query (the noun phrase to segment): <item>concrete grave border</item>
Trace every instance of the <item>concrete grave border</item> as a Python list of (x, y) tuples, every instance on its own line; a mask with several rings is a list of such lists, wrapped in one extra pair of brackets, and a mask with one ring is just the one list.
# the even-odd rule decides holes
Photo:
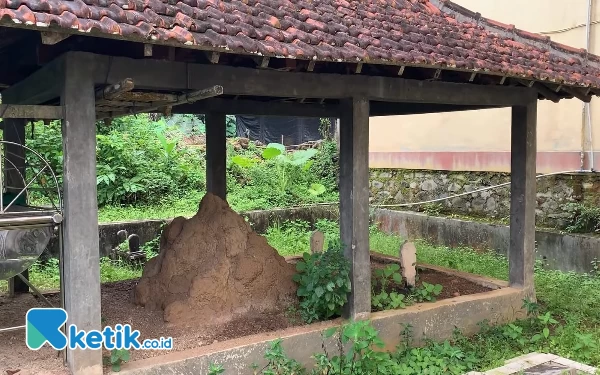
[[(387, 349), (393, 349), (400, 341), (400, 334), (405, 324), (412, 324), (415, 343), (423, 342), (424, 338), (436, 340), (443, 340), (451, 337), (456, 326), (467, 335), (475, 334), (479, 330), (478, 323), (487, 319), (491, 324), (503, 324), (526, 316), (522, 308), (522, 300), (528, 296), (527, 290), (509, 287), (507, 282), (439, 267), (420, 264), (418, 268), (427, 268), (457, 276), (487, 287), (495, 289), (488, 292), (451, 298), (431, 303), (416, 304), (405, 309), (384, 311), (370, 314), (370, 318), (385, 344)], [(124, 364), (119, 374), (126, 375), (206, 374), (211, 363), (222, 364), (226, 369), (225, 375), (236, 375), (249, 374), (251, 363), (264, 364), (263, 356), (271, 341), (281, 338), (283, 347), (288, 355), (306, 365), (311, 366), (313, 362), (311, 358), (312, 354), (322, 352), (322, 335), (325, 330), (342, 324), (341, 318), (331, 321), (323, 322), (229, 340), (194, 349), (171, 353)], [(397, 258), (387, 257), (372, 253), (372, 259), (398, 262)], [(335, 342), (326, 341), (324, 345), (334, 351)], [(289, 262), (293, 262), (295, 257), (289, 258)]]

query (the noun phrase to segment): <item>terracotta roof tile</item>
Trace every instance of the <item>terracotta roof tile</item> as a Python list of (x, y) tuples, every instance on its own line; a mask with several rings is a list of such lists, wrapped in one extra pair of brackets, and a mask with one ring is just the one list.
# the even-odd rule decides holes
[(181, 43), (183, 47), (211, 49), (243, 53), (311, 60), (379, 63), (389, 65), (413, 65), (487, 72), (540, 80), (546, 80), (568, 85), (590, 85), (600, 88), (600, 56), (588, 55), (587, 51), (552, 42), (547, 36), (532, 33), (489, 19), (446, 0), (246, 0), (0, 0), (0, 17), (2, 21), (36, 28), (55, 27), (108, 34), (117, 34), (127, 39), (157, 43)]

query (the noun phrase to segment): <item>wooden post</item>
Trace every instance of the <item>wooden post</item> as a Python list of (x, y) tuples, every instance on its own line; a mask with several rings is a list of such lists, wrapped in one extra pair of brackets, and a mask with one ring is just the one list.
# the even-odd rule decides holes
[[(6, 188), (6, 192), (12, 197), (17, 196), (25, 186), (25, 149), (15, 145), (5, 144), (5, 154), (6, 162), (4, 166), (4, 183)], [(4, 118), (3, 140), (23, 145), (25, 144), (25, 127), (26, 123), (25, 119), (10, 119)], [(16, 294), (29, 293), (29, 287), (18, 277), (14, 277), (9, 280), (9, 295), (13, 296)], [(27, 269), (21, 274), (27, 279), (30, 277)], [(5, 206), (12, 199), (4, 198)], [(26, 192), (22, 197), (27, 200)]]
[(532, 294), (534, 289), (535, 233), (536, 179), (536, 136), (537, 102), (533, 101), (523, 106), (512, 106), (511, 145), (511, 207), (510, 230), (509, 265), (509, 277), (510, 285), (531, 290)]
[(218, 112), (210, 112), (206, 114), (206, 181), (207, 191), (216, 195), (225, 200), (226, 198), (226, 114)]
[(344, 102), (340, 126), (340, 220), (341, 238), (346, 258), (351, 262), (351, 274), (352, 290), (349, 296), (349, 300), (344, 312), (345, 318), (356, 319), (367, 318), (371, 311), (371, 281), (369, 235), (369, 172), (368, 165), (369, 157), (368, 153), (369, 139), (369, 100), (365, 98), (354, 98)]
[[(64, 74), (63, 91), (61, 97), (64, 113), (62, 124), (63, 146), (63, 165), (64, 213), (63, 236), (64, 250), (62, 287), (65, 307), (68, 314), (66, 326), (75, 325), (79, 331), (101, 330), (101, 306), (97, 192), (96, 179), (96, 148), (95, 95), (91, 67), (74, 59), (67, 59)], [(102, 363), (102, 350), (67, 350), (67, 362), (72, 375), (99, 375), (103, 374)]]

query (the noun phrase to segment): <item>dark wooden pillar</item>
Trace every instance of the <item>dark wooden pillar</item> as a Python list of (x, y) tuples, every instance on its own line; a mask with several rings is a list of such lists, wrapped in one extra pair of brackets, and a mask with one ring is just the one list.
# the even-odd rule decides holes
[[(15, 145), (5, 144), (5, 156), (4, 175), (6, 191), (9, 195), (8, 199), (4, 198), (5, 207), (15, 196), (19, 194), (26, 184), (25, 178), (25, 171), (26, 167), (25, 158), (25, 149)], [(22, 145), (25, 145), (25, 131), (26, 119), (3, 119), (3, 140)], [(29, 293), (29, 287), (19, 277), (14, 277), (9, 280), (9, 295), (13, 296), (16, 294)], [(21, 273), (25, 278), (29, 278), (28, 269)], [(26, 201), (26, 195), (21, 195)]]
[(365, 98), (355, 98), (344, 102), (342, 115), (340, 123), (340, 219), (341, 239), (344, 246), (344, 254), (351, 263), (351, 274), (352, 290), (345, 311), (345, 318), (358, 319), (369, 317), (371, 309), (371, 282), (369, 236), (369, 171), (368, 167), (369, 125), (369, 101)]
[[(96, 173), (95, 93), (90, 66), (80, 63), (74, 59), (67, 59), (61, 101), (64, 108), (64, 118), (62, 122), (63, 150), (63, 173), (64, 206), (63, 241), (64, 246), (62, 287), (65, 307), (68, 314), (66, 326), (75, 325), (79, 331), (101, 330), (101, 308), (99, 246)], [(72, 375), (102, 375), (102, 350), (77, 350), (67, 351), (67, 362)]]
[(533, 290), (534, 284), (535, 238), (536, 181), (536, 135), (537, 101), (521, 106), (513, 106), (512, 111), (511, 140), (511, 207), (509, 261), (509, 279), (511, 286)]
[(206, 183), (207, 191), (216, 195), (225, 200), (226, 198), (226, 114), (217, 112), (210, 112), (206, 114)]

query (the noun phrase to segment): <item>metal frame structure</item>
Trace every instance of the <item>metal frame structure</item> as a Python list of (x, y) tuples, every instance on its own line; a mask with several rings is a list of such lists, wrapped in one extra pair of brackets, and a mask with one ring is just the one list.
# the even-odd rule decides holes
[[(4, 154), (0, 156), (0, 230), (23, 230), (39, 228), (51, 228), (58, 234), (59, 246), (59, 263), (63, 262), (62, 237), (62, 229), (61, 224), (63, 220), (62, 211), (62, 197), (57, 177), (49, 164), (40, 153), (22, 144), (10, 141), (0, 140), (0, 147), (4, 149)], [(56, 205), (52, 200), (52, 210), (45, 207), (25, 206), (23, 210), (15, 210), (18, 199), (26, 194), (31, 185), (41, 176), (45, 172), (51, 177), (56, 189)], [(42, 162), (42, 167), (38, 170), (33, 178), (28, 181), (24, 173), (11, 158), (22, 159), (24, 168), (26, 162), (25, 157), (6, 150), (7, 145), (21, 148), (30, 152)], [(10, 189), (19, 191), (6, 205), (3, 196), (6, 186), (5, 172), (9, 164), (12, 171), (16, 172), (20, 180), (18, 186), (10, 186)], [(51, 302), (21, 273), (14, 275), (38, 296), (50, 306), (54, 307)], [(0, 328), (0, 333), (24, 329), (26, 325), (3, 328)], [(61, 287), (61, 307), (65, 306)], [(62, 266), (60, 276), (62, 281)]]

